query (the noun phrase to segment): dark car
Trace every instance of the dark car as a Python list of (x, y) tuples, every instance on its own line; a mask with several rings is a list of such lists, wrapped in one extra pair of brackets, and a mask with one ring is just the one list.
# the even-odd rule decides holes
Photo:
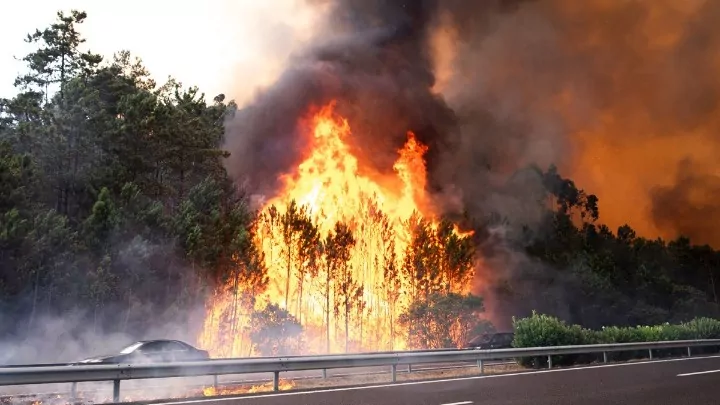
[(74, 364), (107, 364), (130, 363), (154, 363), (203, 360), (209, 359), (209, 354), (207, 351), (198, 349), (186, 343), (175, 340), (150, 340), (146, 341), (138, 341), (126, 347), (116, 354), (89, 358)]
[(468, 348), (483, 349), (495, 349), (512, 348), (512, 343), (514, 339), (514, 333), (490, 333), (486, 334), (480, 335), (470, 340), (467, 345)]

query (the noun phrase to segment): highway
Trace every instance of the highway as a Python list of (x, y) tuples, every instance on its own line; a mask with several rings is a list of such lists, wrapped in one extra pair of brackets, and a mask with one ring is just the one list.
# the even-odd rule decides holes
[[(132, 396), (138, 393), (144, 394), (153, 391), (161, 395), (173, 392), (179, 395), (183, 393), (176, 392), (179, 386), (188, 390), (199, 389), (213, 385), (213, 377), (209, 376), (185, 378), (173, 378), (154, 380), (140, 380), (124, 382), (123, 392)], [(0, 402), (5, 399), (23, 397), (35, 398), (68, 396), (70, 390), (68, 384), (56, 384), (52, 387), (39, 390), (37, 386), (20, 386), (0, 387)], [(327, 378), (348, 378), (380, 375), (387, 375), (387, 381), (390, 381), (390, 371), (389, 367), (370, 367), (329, 369), (326, 374)], [(266, 374), (251, 374), (218, 376), (218, 387), (231, 387), (241, 385), (253, 385), (266, 384), (272, 382), (272, 376)], [(475, 363), (459, 363), (438, 363), (412, 366), (411, 371), (417, 373), (458, 369), (477, 368)], [(112, 386), (110, 382), (80, 383), (78, 387), (78, 393), (100, 397), (109, 397), (112, 393)], [(294, 381), (323, 380), (323, 375), (319, 369), (309, 371), (287, 372), (281, 374), (281, 379)], [(502, 365), (515, 364), (515, 361), (497, 360), (486, 362), (487, 369), (491, 369), (493, 365)], [(407, 366), (403, 366), (396, 371), (400, 375), (409, 373)]]
[(473, 404), (496, 405), (610, 405), (614, 404), (643, 405), (649, 404), (658, 405), (715, 405), (720, 403), (720, 356), (674, 359), (632, 363), (610, 364), (575, 368), (546, 370), (509, 374), (458, 378), (435, 381), (421, 381), (360, 387), (334, 388), (323, 390), (263, 394), (238, 398), (214, 398), (167, 402), (161, 405), (374, 405), (468, 405)]

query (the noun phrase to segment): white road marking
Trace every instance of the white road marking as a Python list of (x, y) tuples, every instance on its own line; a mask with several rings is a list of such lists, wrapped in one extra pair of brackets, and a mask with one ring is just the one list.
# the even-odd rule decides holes
[(471, 401), (464, 401), (462, 402), (458, 402), (442, 404), (440, 405), (466, 405), (474, 403)]
[(652, 360), (629, 363), (605, 364), (600, 365), (535, 371), (463, 377), (435, 380), (415, 381), (374, 385), (350, 387), (342, 387), (325, 389), (302, 391), (294, 391), (262, 394), (249, 396), (235, 397), (219, 397), (182, 401), (171, 401), (159, 403), (155, 403), (152, 405), (173, 405), (223, 401), (253, 400), (259, 398), (302, 395), (349, 391), (384, 388), (443, 383), (449, 382), (520, 376), (526, 376), (550, 373), (578, 371), (603, 368), (608, 368), (672, 362), (712, 359), (720, 358), (720, 354), (715, 356), (689, 357), (674, 359)]
[(688, 373), (680, 374), (676, 375), (679, 377), (690, 376), (698, 375), (715, 373), (719, 373), (720, 371), (720, 370), (710, 370), (706, 371), (694, 372)]

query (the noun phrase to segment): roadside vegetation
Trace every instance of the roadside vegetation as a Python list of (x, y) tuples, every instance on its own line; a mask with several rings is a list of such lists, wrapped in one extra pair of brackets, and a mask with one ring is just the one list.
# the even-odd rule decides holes
[[(600, 344), (668, 341), (702, 339), (720, 339), (720, 320), (708, 318), (696, 318), (689, 321), (675, 324), (666, 323), (652, 326), (636, 326), (620, 327), (616, 326), (604, 327), (598, 330), (593, 330), (570, 324), (552, 316), (534, 313), (530, 317), (513, 319), (515, 337), (513, 343), (513, 347), (535, 347)], [(573, 355), (569, 356), (553, 356), (553, 364), (564, 365), (595, 361), (598, 355)], [(647, 357), (648, 351), (639, 351), (607, 353), (609, 359), (620, 360)], [(685, 348), (654, 351), (653, 356), (683, 355), (687, 353)], [(522, 358), (519, 363), (526, 366), (537, 366), (546, 363), (547, 359)], [(713, 348), (694, 348), (693, 352), (698, 354), (711, 350), (718, 351)]]

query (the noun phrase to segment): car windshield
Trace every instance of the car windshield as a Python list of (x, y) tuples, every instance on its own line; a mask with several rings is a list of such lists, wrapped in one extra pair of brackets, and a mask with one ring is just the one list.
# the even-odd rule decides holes
[(487, 343), (490, 339), (491, 336), (489, 335), (481, 335), (474, 338), (468, 343), (473, 344)]
[(140, 342), (138, 342), (126, 347), (120, 351), (120, 354), (128, 354), (132, 352), (142, 345), (142, 343)]

